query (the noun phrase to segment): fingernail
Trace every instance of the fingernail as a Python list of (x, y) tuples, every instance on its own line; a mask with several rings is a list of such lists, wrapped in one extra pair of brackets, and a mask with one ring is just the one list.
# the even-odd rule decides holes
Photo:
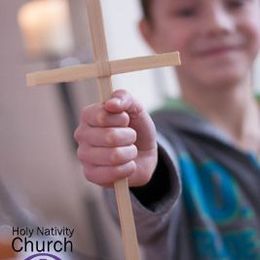
[(114, 99), (113, 97), (113, 101), (116, 105), (120, 106), (122, 104), (122, 100), (119, 98), (115, 97)]

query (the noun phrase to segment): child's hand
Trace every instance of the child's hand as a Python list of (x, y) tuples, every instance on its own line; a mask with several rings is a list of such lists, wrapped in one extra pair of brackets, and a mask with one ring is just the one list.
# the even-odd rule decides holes
[(112, 186), (115, 181), (123, 178), (128, 177), (130, 186), (140, 186), (144, 185), (150, 180), (157, 163), (157, 148), (155, 127), (149, 115), (133, 97), (123, 90), (118, 90), (113, 93), (112, 98), (103, 104), (96, 104), (85, 107), (82, 112), (80, 124), (74, 134), (79, 146), (77, 155), (83, 166), (85, 175), (88, 180), (96, 184), (106, 187)]

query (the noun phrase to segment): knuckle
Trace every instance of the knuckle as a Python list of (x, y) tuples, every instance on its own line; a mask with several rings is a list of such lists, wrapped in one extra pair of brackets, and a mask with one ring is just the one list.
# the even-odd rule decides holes
[(84, 167), (84, 175), (85, 177), (88, 181), (97, 185), (99, 185), (103, 186), (103, 183), (105, 183), (105, 178), (100, 178), (100, 175), (98, 174), (97, 167), (88, 165), (87, 167)]
[(79, 128), (77, 128), (74, 132), (74, 136), (73, 136), (76, 141), (77, 141), (78, 143), (81, 138), (81, 132)]
[(116, 97), (119, 95), (126, 95), (128, 92), (124, 89), (119, 89), (114, 91), (113, 96), (117, 96)]
[(130, 161), (127, 165), (127, 166), (125, 170), (126, 174), (129, 175), (136, 171), (136, 163), (134, 161)]
[(86, 126), (87, 127), (79, 127), (75, 130), (74, 134), (74, 138), (78, 143), (79, 144), (84, 144), (82, 143), (86, 144), (90, 143), (91, 136), (90, 132), (91, 130), (90, 128)]
[(135, 145), (131, 145), (127, 147), (118, 147), (114, 148), (111, 154), (110, 160), (112, 165), (117, 165), (123, 163), (129, 162), (129, 161), (134, 159), (137, 157), (138, 153), (137, 147)]
[(82, 157), (84, 157), (80, 148), (78, 148), (77, 151), (77, 157), (81, 162), (84, 158)]
[(122, 126), (126, 126), (125, 127), (129, 125), (130, 121), (129, 115), (125, 112), (122, 112), (121, 119), (122, 117), (121, 121), (122, 119)]
[(113, 146), (118, 144), (118, 140), (117, 131), (114, 129), (109, 129), (107, 132), (106, 136), (105, 140), (106, 138), (106, 143), (109, 145)]
[(81, 109), (80, 116), (80, 120), (83, 122), (87, 122), (88, 118), (88, 113), (89, 107), (85, 107)]
[(124, 171), (124, 169), (121, 165), (119, 166), (114, 167), (113, 174), (115, 175), (115, 179), (116, 179), (124, 173), (123, 169)]
[(131, 137), (133, 139), (131, 139), (133, 143), (135, 143), (137, 139), (137, 134), (135, 130), (131, 128), (130, 127)]
[(116, 174), (116, 178), (128, 177), (133, 173), (136, 171), (136, 165), (134, 161), (131, 161), (123, 165), (118, 165), (120, 166), (115, 167), (114, 173)]
[(84, 167), (83, 172), (86, 179), (91, 182), (95, 183), (95, 179), (90, 169), (86, 167)]
[(87, 156), (87, 152), (86, 154), (85, 150), (83, 150), (80, 146), (77, 150), (77, 157), (80, 161), (85, 162), (87, 161), (88, 157)]
[(132, 153), (133, 151), (133, 156), (134, 158), (137, 157), (138, 153), (138, 150), (136, 146), (135, 145), (131, 145)]
[(117, 147), (116, 149), (115, 147), (111, 153), (111, 155), (110, 160), (112, 165), (116, 165), (121, 162), (123, 158), (121, 149)]
[(97, 114), (96, 119), (97, 123), (101, 126), (105, 126), (106, 122), (106, 113), (105, 115), (104, 111), (102, 111)]

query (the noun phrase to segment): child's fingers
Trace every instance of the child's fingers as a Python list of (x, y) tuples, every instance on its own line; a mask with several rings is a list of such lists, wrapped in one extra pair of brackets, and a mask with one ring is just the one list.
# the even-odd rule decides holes
[(110, 113), (104, 109), (104, 105), (100, 104), (96, 104), (86, 107), (81, 113), (81, 122), (90, 126), (95, 127), (124, 127), (128, 126), (130, 120), (128, 114), (124, 112), (121, 112), (117, 114)]
[[(105, 109), (112, 113), (116, 112), (118, 113), (124, 111), (128, 114), (130, 119), (129, 126), (135, 130), (138, 134), (138, 138), (136, 144), (139, 150), (144, 150), (142, 151), (153, 149), (156, 147), (156, 130), (151, 118), (145, 111), (140, 103), (135, 100), (127, 91), (123, 90), (117, 90), (112, 94), (112, 98), (105, 103)], [(120, 102), (117, 100), (120, 99)]]
[(98, 166), (115, 166), (119, 165), (124, 164), (136, 158), (138, 153), (136, 146), (134, 145), (120, 147), (110, 148), (97, 147), (93, 147), (86, 145), (81, 145), (78, 149), (77, 154), (79, 159), (85, 164), (93, 165)]
[[(130, 119), (129, 126), (135, 130), (138, 134), (138, 138), (136, 144), (139, 150), (148, 150), (156, 148), (156, 130), (151, 118), (145, 111), (140, 103), (135, 100), (127, 91), (123, 90), (117, 90), (112, 94), (112, 98), (106, 102), (104, 106), (106, 110), (112, 113), (116, 112), (117, 113), (124, 111), (128, 114)], [(117, 100), (120, 99), (120, 102)]]
[(113, 186), (113, 183), (117, 181), (118, 180), (128, 177), (136, 170), (136, 165), (134, 161), (131, 161), (124, 164), (116, 166), (96, 166), (86, 165), (84, 168), (84, 174), (85, 176), (89, 181), (99, 185), (109, 187)]
[(81, 133), (76, 134), (77, 138), (75, 138), (79, 141), (85, 142), (91, 146), (100, 147), (112, 147), (127, 146), (135, 143), (137, 136), (136, 132), (131, 128), (123, 127), (125, 128), (106, 128), (92, 127), (88, 127), (86, 132), (84, 128), (79, 132)]
[(77, 156), (83, 165), (86, 178), (92, 182), (107, 187), (112, 186), (114, 182), (125, 177), (129, 177), (129, 183), (133, 186), (141, 186), (148, 182), (151, 175), (156, 165), (155, 160), (157, 153), (156, 133), (154, 124), (149, 116), (138, 102), (134, 100), (130, 94), (122, 90), (118, 90), (113, 93), (111, 99), (102, 104), (95, 104), (87, 107), (82, 111), (80, 125), (75, 132), (74, 136), (79, 144)]

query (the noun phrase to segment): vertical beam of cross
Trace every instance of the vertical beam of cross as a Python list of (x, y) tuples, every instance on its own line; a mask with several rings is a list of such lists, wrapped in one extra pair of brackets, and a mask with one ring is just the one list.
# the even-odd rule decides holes
[[(105, 76), (96, 78), (99, 86), (101, 101), (105, 101), (111, 97), (112, 93), (112, 85), (110, 67), (108, 60), (108, 54), (105, 35), (102, 13), (100, 1), (98, 0), (87, 0), (87, 5), (89, 24), (95, 61), (98, 66), (98, 70), (100, 70), (100, 74)], [(114, 182), (114, 187), (116, 195), (121, 226), (122, 238), (123, 239), (125, 256), (126, 260), (136, 260), (140, 259), (135, 225), (134, 220), (131, 203), (128, 186), (128, 182), (127, 178)]]
[[(167, 53), (163, 54), (144, 57), (140, 57), (122, 60), (109, 61), (105, 36), (103, 20), (100, 0), (86, 0), (88, 13), (89, 24), (94, 55), (95, 60), (95, 64), (79, 65), (77, 66), (38, 72), (27, 74), (27, 86), (34, 86), (46, 84), (52, 84), (64, 82), (72, 82), (74, 81), (97, 77), (100, 95), (100, 101), (103, 102), (110, 98), (112, 93), (112, 86), (111, 75), (159, 67), (166, 66), (173, 66), (180, 65), (180, 58), (178, 52)], [(133, 213), (131, 203), (127, 179), (123, 179), (114, 184), (119, 214), (123, 242), (124, 246), (125, 260), (139, 260), (140, 258)]]
[[(105, 76), (96, 78), (99, 86), (101, 101), (105, 101), (111, 97), (112, 93), (112, 85), (110, 67), (108, 61), (108, 56), (102, 13), (101, 8), (100, 1), (94, 0), (87, 0), (87, 5), (89, 24), (95, 61), (98, 66), (98, 70)], [(127, 178), (118, 181), (114, 184), (121, 226), (122, 237), (124, 245), (125, 255), (126, 260), (136, 260), (140, 259), (133, 215), (130, 198), (128, 187), (128, 183)]]

